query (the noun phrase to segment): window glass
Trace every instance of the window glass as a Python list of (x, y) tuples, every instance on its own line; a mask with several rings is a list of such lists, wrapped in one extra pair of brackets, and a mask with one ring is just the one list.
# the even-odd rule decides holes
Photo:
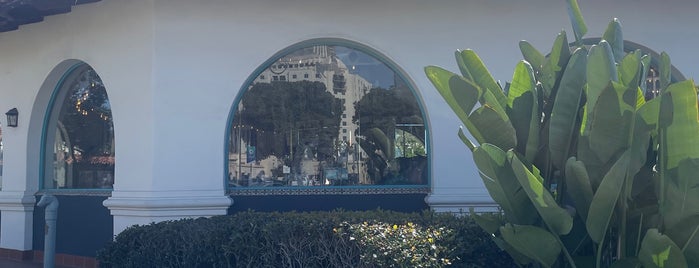
[(68, 73), (55, 94), (47, 123), (45, 127), (45, 134), (43, 188), (48, 189), (79, 189), (112, 188), (114, 175), (114, 139), (111, 109), (105, 88), (100, 78), (94, 70), (85, 64)]
[(254, 82), (248, 86), (237, 104), (230, 127), (228, 156), (229, 186), (233, 188), (262, 187), (389, 185), (427, 185), (426, 131), (421, 109), (407, 82), (384, 62), (358, 49), (341, 46), (321, 46), (301, 48), (277, 59), (262, 71), (261, 75), (285, 77), (289, 69), (272, 68), (276, 66), (294, 66), (297, 71), (309, 74), (302, 79), (291, 81)]

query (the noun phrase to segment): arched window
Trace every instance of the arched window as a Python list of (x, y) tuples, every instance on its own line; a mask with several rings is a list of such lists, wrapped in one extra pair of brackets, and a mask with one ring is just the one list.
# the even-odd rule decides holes
[(315, 40), (288, 48), (274, 56), (253, 73), (239, 95), (231, 113), (229, 125), (227, 158), (228, 186), (232, 189), (329, 188), (342, 188), (362, 186), (425, 187), (428, 183), (428, 151), (426, 119), (412, 85), (395, 65), (368, 48), (345, 40)]
[(114, 136), (111, 109), (105, 87), (95, 70), (86, 64), (79, 64), (70, 69), (59, 82), (54, 91), (47, 112), (44, 128), (44, 133), (42, 185), (42, 189), (111, 189), (114, 181)]

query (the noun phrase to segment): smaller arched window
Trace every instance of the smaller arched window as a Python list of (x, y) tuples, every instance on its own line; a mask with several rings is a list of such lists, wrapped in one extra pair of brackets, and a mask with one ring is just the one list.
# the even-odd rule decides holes
[(234, 189), (294, 187), (336, 187), (359, 186), (426, 186), (428, 182), (428, 160), (426, 119), (411, 85), (394, 65), (382, 59), (369, 49), (349, 42), (318, 42), (295, 46), (280, 53), (255, 72), (243, 88), (232, 113), (228, 136), (228, 186)]
[(105, 87), (95, 70), (86, 64), (79, 64), (70, 69), (59, 82), (54, 91), (47, 112), (44, 128), (44, 133), (42, 185), (42, 189), (111, 189), (114, 181), (114, 137), (111, 108)]

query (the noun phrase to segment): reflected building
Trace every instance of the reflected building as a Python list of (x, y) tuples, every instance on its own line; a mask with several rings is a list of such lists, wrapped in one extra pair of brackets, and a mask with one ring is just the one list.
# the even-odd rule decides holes
[[(395, 178), (401, 163), (409, 163), (396, 157), (407, 157), (400, 151), (407, 146), (396, 143), (396, 138), (401, 137), (401, 128), (419, 126), (422, 131), (423, 137), (418, 140), (424, 156), (424, 127), (421, 119), (415, 124), (403, 124), (395, 111), (372, 108), (378, 106), (393, 106), (400, 107), (401, 103), (388, 103), (385, 95), (398, 102), (416, 102), (404, 82), (390, 69), (374, 58), (351, 48), (324, 45), (302, 48), (277, 59), (257, 76), (239, 102), (231, 129), (228, 169), (230, 185), (234, 187), (348, 185), (363, 185), (382, 184), (383, 176), (393, 168)], [(364, 107), (368, 106), (369, 127), (385, 126), (379, 131), (371, 130), (369, 138), (361, 132), (362, 113), (357, 110), (366, 95), (374, 95), (369, 102), (364, 101)], [(294, 104), (279, 103), (279, 98), (289, 98), (296, 102), (309, 102), (309, 108), (296, 111), (285, 106)], [(325, 95), (319, 99), (312, 101), (303, 96), (308, 94)], [(275, 94), (282, 95), (293, 90), (292, 96), (269, 98)], [(321, 88), (322, 93), (308, 89), (302, 87)], [(424, 183), (424, 179), (412, 180), (418, 184)], [(324, 115), (316, 115), (320, 106)], [(410, 112), (419, 114), (418, 107), (407, 105), (418, 110)], [(309, 113), (305, 117), (294, 113)], [(270, 120), (266, 117), (285, 118)], [(273, 91), (283, 87), (285, 91)]]

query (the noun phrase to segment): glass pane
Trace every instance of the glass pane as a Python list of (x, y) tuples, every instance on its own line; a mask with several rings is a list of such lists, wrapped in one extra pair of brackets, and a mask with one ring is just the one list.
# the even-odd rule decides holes
[(399, 75), (381, 61), (359, 50), (341, 46), (312, 46), (297, 50), (277, 60), (256, 77), (237, 105), (229, 135), (229, 186), (236, 187), (386, 185), (427, 185), (427, 163), (424, 120), (415, 96)]
[(114, 175), (114, 139), (111, 109), (105, 88), (101, 80), (94, 70), (84, 65), (72, 72), (61, 86), (54, 102), (46, 131), (46, 135), (44, 188), (51, 189), (64, 188), (75, 189), (112, 188)]

